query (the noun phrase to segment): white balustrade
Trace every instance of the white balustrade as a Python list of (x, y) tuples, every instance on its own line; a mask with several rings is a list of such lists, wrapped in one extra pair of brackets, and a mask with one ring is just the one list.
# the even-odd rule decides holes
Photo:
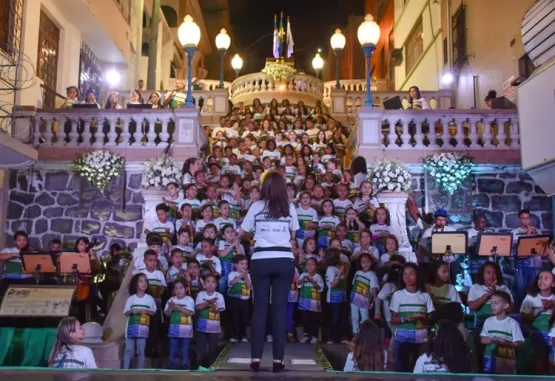
[(174, 112), (170, 110), (80, 110), (75, 109), (71, 110), (38, 110), (34, 116), (35, 120), (33, 142), (37, 145), (41, 144), (45, 148), (55, 147), (74, 148), (93, 148), (98, 149), (106, 147), (127, 147), (131, 146), (135, 148), (146, 147), (166, 147), (169, 141), (173, 139), (172, 135), (175, 130), (174, 123)]
[(321, 101), (324, 89), (322, 81), (312, 76), (298, 73), (291, 76), (285, 81), (279, 82), (272, 82), (268, 81), (263, 73), (254, 73), (237, 78), (232, 84), (230, 98), (234, 104), (241, 102), (250, 103), (255, 98), (259, 98), (264, 103), (268, 103), (272, 98), (281, 99), (289, 99), (292, 103), (296, 103), (299, 99), (303, 101), (308, 105), (314, 106), (317, 101)]
[[(356, 143), (356, 147), (361, 148), (385, 150), (441, 151), (450, 150), (504, 150), (519, 151), (518, 115), (516, 110), (402, 110), (396, 111), (369, 109), (363, 109), (358, 115), (357, 123), (353, 127), (349, 140)], [(369, 144), (363, 143), (372, 140), (368, 138), (376, 135), (380, 138), (378, 144)], [(380, 121), (378, 123), (363, 123), (368, 119)], [(495, 123), (497, 132), (493, 133)]]

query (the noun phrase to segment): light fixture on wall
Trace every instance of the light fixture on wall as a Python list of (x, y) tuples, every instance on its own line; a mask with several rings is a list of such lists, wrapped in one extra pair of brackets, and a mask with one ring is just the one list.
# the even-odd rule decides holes
[(230, 36), (227, 33), (226, 29), (222, 28), (219, 34), (217, 35), (215, 40), (216, 46), (220, 55), (220, 81), (218, 87), (220, 88), (224, 88), (224, 57), (228, 50), (231, 42)]
[(370, 65), (370, 60), (378, 42), (380, 37), (380, 29), (378, 25), (374, 20), (372, 15), (368, 14), (365, 17), (364, 22), (358, 27), (357, 36), (360, 43), (366, 59), (366, 98), (364, 104), (365, 107), (373, 107), (374, 104), (371, 92)]
[(331, 36), (330, 43), (336, 57), (336, 82), (335, 89), (341, 89), (340, 78), (340, 62), (339, 58), (345, 46), (346, 42), (346, 38), (342, 33), (340, 29), (336, 29), (335, 33)]
[(194, 107), (194, 101), (192, 95), (192, 60), (201, 37), (200, 27), (195, 23), (190, 15), (186, 15), (183, 22), (178, 29), (178, 38), (188, 56), (188, 87), (186, 100), (184, 106), (187, 107)]
[(445, 73), (444, 73), (441, 80), (444, 85), (450, 85), (453, 83), (454, 79), (454, 75), (449, 71)]
[(105, 78), (108, 83), (112, 88), (116, 87), (120, 84), (121, 78), (121, 76), (119, 72), (114, 69), (111, 69), (106, 72), (105, 77)]

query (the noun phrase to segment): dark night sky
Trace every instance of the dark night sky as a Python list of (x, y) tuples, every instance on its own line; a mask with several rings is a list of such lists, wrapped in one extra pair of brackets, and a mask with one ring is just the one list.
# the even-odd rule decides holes
[[(262, 70), (266, 58), (272, 56), (274, 14), (278, 14), (278, 28), (280, 11), (284, 11), (284, 26), (286, 30), (286, 17), (290, 15), (294, 43), (296, 68), (312, 74), (313, 70), (311, 62), (318, 48), (322, 48), (322, 57), (326, 59), (329, 46), (329, 40), (335, 29), (345, 27), (349, 15), (364, 15), (364, 0), (230, 0), (231, 21), (236, 49), (245, 61), (243, 73), (256, 72)], [(264, 35), (268, 36), (249, 48), (249, 46)]]

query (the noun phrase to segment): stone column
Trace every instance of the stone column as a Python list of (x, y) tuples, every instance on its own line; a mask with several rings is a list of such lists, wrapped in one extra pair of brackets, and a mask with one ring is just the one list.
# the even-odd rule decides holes
[(142, 195), (144, 200), (143, 209), (143, 219), (144, 221), (143, 230), (140, 234), (140, 241), (137, 246), (133, 253), (133, 258), (141, 257), (148, 248), (146, 241), (146, 235), (144, 232), (145, 227), (156, 218), (156, 206), (162, 202), (162, 198), (167, 196), (166, 190), (161, 188), (150, 188), (146, 189), (142, 189)]
[(203, 145), (207, 143), (206, 135), (200, 123), (200, 115), (198, 109), (191, 107), (182, 107), (184, 108), (175, 109), (174, 112), (175, 131), (173, 137), (173, 146), (171, 155), (176, 161), (181, 162), (185, 161), (188, 157), (199, 157), (200, 151)]
[(408, 198), (408, 194), (404, 192), (379, 192), (376, 196), (380, 204), (384, 204), (388, 209), (390, 216), (390, 223), (393, 230), (393, 234), (398, 238), (399, 246), (399, 253), (411, 253), (413, 250), (408, 237), (406, 222), (406, 202)]

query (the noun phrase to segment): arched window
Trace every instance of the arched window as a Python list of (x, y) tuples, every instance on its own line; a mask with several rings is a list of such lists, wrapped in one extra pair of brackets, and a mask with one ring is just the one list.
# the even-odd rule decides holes
[(161, 9), (167, 22), (169, 27), (172, 28), (177, 28), (178, 24), (178, 19), (176, 11), (171, 7), (169, 6), (164, 6), (166, 5), (162, 6), (161, 5)]
[(142, 43), (141, 56), (146, 57), (150, 56), (149, 55), (149, 44), (148, 42), (144, 42)]

